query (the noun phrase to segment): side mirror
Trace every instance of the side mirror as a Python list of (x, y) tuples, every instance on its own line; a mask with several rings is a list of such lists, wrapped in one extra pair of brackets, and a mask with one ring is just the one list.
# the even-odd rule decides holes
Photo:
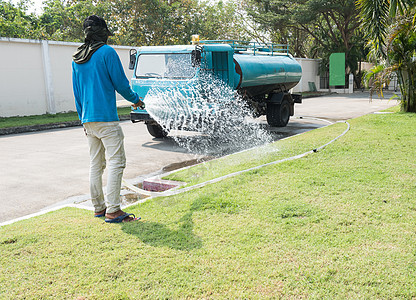
[(194, 51), (193, 49), (191, 55), (192, 67), (195, 67), (200, 66), (201, 62), (201, 50), (199, 49), (195, 49)]
[(136, 60), (137, 50), (135, 49), (130, 49), (129, 54), (130, 59), (129, 62), (129, 68), (130, 70), (134, 70), (134, 68)]

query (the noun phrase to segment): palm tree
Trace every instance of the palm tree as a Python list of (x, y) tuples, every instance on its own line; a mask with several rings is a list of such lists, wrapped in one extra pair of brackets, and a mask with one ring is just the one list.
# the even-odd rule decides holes
[(372, 79), (374, 86), (378, 88), (381, 92), (384, 85), (389, 82), (393, 71), (397, 74), (399, 81), (400, 89), (402, 97), (402, 110), (409, 112), (416, 112), (416, 70), (415, 53), (416, 45), (415, 14), (416, 1), (412, 0), (357, 0), (357, 5), (360, 10), (360, 14), (364, 29), (368, 34), (369, 44), (372, 49), (372, 53), (378, 55), (378, 64), (367, 76), (367, 80)]
[(357, 0), (357, 5), (360, 12), (361, 21), (366, 32), (376, 50), (384, 56), (386, 55), (384, 51), (386, 33), (392, 18), (396, 16), (398, 12), (402, 15), (407, 11), (415, 7), (415, 0)]
[(410, 16), (401, 16), (397, 18), (397, 22), (390, 33), (387, 46), (388, 52), (389, 64), (395, 69), (398, 76), (402, 98), (403, 110), (409, 112), (416, 112), (416, 87), (415, 83), (416, 79), (416, 64), (415, 60), (416, 38), (416, 31), (414, 27), (414, 18)]

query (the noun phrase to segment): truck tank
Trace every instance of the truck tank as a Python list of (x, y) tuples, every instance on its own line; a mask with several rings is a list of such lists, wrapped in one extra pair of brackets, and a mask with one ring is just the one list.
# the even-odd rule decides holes
[(235, 71), (234, 78), (234, 88), (241, 91), (246, 91), (249, 95), (253, 97), (261, 94), (265, 94), (275, 90), (287, 91), (297, 85), (301, 78), (302, 72), (300, 64), (290, 55), (281, 54), (272, 56), (260, 54), (254, 55), (236, 53), (234, 56)]

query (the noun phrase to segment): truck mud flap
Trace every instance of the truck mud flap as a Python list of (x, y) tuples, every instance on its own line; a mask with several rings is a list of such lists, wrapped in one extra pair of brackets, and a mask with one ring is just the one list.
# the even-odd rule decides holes
[(130, 115), (130, 120), (134, 123), (136, 123), (142, 121), (149, 121), (153, 120), (150, 116), (149, 114), (145, 113), (139, 113), (131, 112)]
[(301, 94), (297, 94), (293, 93), (292, 96), (294, 103), (302, 103), (302, 96)]

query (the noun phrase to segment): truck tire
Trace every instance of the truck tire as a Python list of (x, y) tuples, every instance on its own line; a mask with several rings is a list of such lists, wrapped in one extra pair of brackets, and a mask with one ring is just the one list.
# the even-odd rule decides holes
[(266, 119), (268, 124), (273, 127), (284, 127), (288, 124), (290, 117), (290, 106), (289, 102), (285, 99), (279, 104), (271, 103), (267, 103)]
[(146, 124), (149, 134), (156, 138), (163, 138), (167, 136), (168, 134), (168, 132), (162, 128), (159, 124), (151, 123), (146, 123)]

